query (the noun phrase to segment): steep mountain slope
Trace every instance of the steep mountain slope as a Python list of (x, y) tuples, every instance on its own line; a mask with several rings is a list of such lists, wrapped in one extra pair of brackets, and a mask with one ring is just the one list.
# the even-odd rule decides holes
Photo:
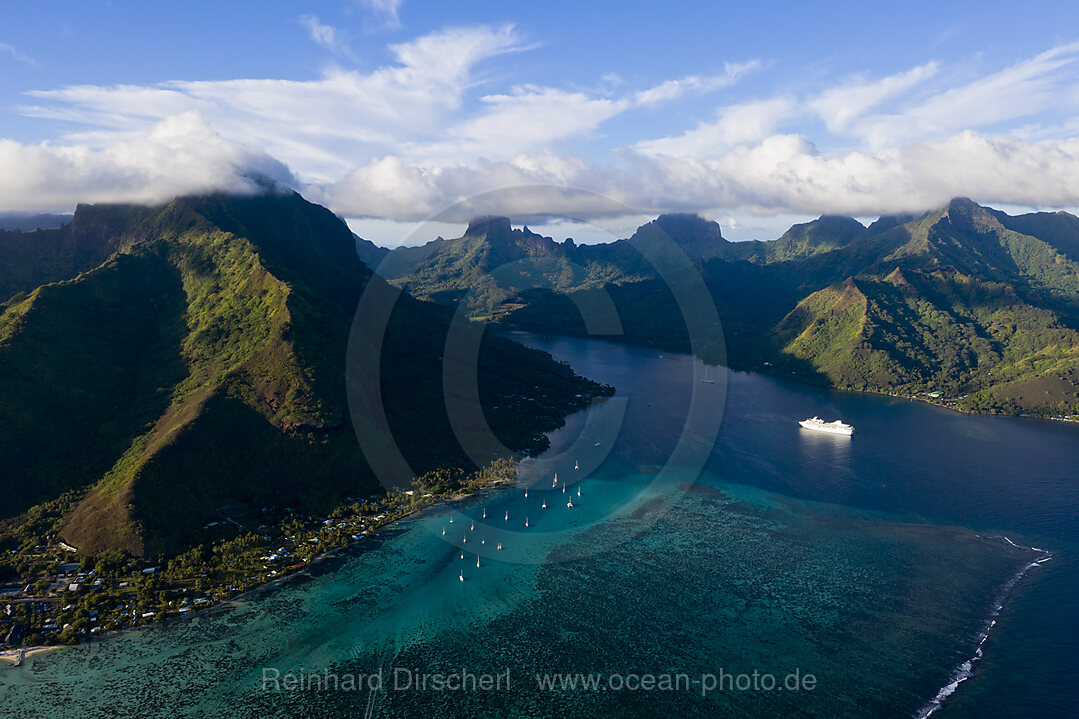
[(851, 217), (825, 215), (811, 222), (794, 225), (775, 241), (753, 241), (738, 243), (723, 256), (728, 259), (743, 259), (760, 263), (780, 262), (832, 251), (845, 247), (859, 238), (867, 235), (867, 229)]
[(462, 237), (451, 240), (437, 239), (423, 247), (395, 249), (379, 267), (379, 272), (397, 286), (420, 298), (451, 305), (464, 301), (469, 315), (481, 317), (501, 313), (503, 304), (512, 302), (520, 292), (539, 287), (561, 292), (601, 285), (622, 274), (607, 262), (591, 262), (578, 256), (576, 245), (570, 241), (559, 243), (530, 231), (512, 229), (508, 217), (483, 217), (474, 219)]
[[(966, 409), (1055, 415), (1079, 413), (1079, 266), (1074, 258), (1079, 242), (1079, 220), (1065, 213), (1041, 213), (1011, 217), (959, 197), (944, 208), (916, 217), (883, 217), (867, 229), (851, 218), (825, 217), (790, 229), (779, 241), (731, 244), (717, 238), (696, 247), (704, 277), (722, 317), (728, 362), (735, 367), (772, 367), (785, 375), (846, 388), (910, 394), (934, 392), (947, 402)], [(691, 347), (677, 308), (656, 278), (604, 287), (620, 312), (626, 341), (682, 349)], [(504, 321), (520, 327), (582, 335), (585, 330), (572, 302), (549, 294), (508, 315)], [(692, 348), (699, 352), (702, 344), (697, 337)], [(601, 254), (615, 245), (594, 249)]]
[[(874, 243), (906, 241), (880, 257), (846, 279), (805, 297), (771, 332), (769, 354), (782, 368), (841, 387), (903, 393), (939, 392), (962, 408), (1067, 415), (1079, 409), (1079, 333), (1075, 332), (1074, 309), (1079, 298), (1079, 266), (1048, 242), (1006, 227), (999, 214), (959, 198), (946, 207), (883, 233)], [(1004, 217), (1013, 226), (1031, 228), (1028, 220)], [(1063, 234), (1050, 232), (1055, 240)]]
[(560, 243), (527, 230), (513, 230), (507, 217), (484, 217), (473, 220), (463, 237), (451, 240), (439, 238), (421, 247), (394, 249), (378, 268), (380, 274), (416, 296), (446, 304), (455, 304), (465, 298), (471, 315), (500, 317), (544, 295), (540, 290), (564, 294), (644, 281), (657, 276), (653, 262), (664, 263), (666, 254), (672, 252), (671, 241), (694, 262), (729, 255), (735, 245), (722, 238), (718, 224), (693, 215), (668, 213), (639, 228), (630, 239), (603, 244), (578, 246), (571, 239)]
[[(0, 425), (0, 456), (8, 457), (0, 486), (6, 497), (5, 517), (70, 491), (75, 505), (64, 520), (60, 536), (86, 553), (113, 546), (143, 556), (179, 549), (199, 539), (201, 526), (220, 517), (215, 508), (231, 503), (330, 506), (344, 496), (368, 492), (378, 486), (358, 445), (347, 410), (343, 359), (357, 302), (367, 284), (378, 281), (357, 257), (354, 236), (337, 217), (293, 194), (238, 198), (221, 196), (179, 199), (164, 207), (81, 206), (70, 226), (43, 241), (43, 246), (80, 250), (39, 252), (39, 276), (60, 279), (103, 255), (109, 259), (68, 279), (17, 294), (0, 308)], [(452, 312), (405, 297), (394, 311), (385, 337), (382, 381), (389, 423), (396, 442), (417, 473), (442, 465), (471, 464), (456, 442), (442, 400), (442, 347)], [(544, 443), (537, 433), (558, 425), (566, 411), (602, 389), (542, 354), (495, 336), (485, 336), (480, 353), (481, 402), (490, 407), (508, 394), (545, 397), (536, 407), (490, 418), (496, 435), (508, 448), (536, 448)]]

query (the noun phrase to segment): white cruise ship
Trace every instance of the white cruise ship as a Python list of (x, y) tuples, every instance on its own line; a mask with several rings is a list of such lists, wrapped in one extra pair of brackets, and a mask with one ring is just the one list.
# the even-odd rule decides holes
[(826, 422), (815, 416), (799, 422), (802, 427), (811, 430), (851, 436), (854, 430), (853, 426), (845, 423), (838, 419), (832, 422)]

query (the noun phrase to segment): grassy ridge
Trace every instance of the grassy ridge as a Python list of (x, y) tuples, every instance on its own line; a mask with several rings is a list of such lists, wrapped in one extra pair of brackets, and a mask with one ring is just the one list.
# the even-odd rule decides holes
[[(181, 198), (161, 208), (81, 207), (73, 221), (101, 251), (120, 248), (96, 268), (7, 301), (0, 316), (0, 422), (17, 430), (0, 434), (0, 452), (11, 459), (0, 486), (13, 499), (5, 508), (7, 517), (73, 490), (60, 509), (59, 535), (85, 553), (114, 548), (144, 557), (177, 550), (201, 540), (203, 525), (221, 518), (219, 506), (293, 505), (324, 512), (346, 498), (378, 489), (349, 422), (344, 378), (345, 354), (357, 299), (373, 276), (356, 256), (354, 235), (333, 214), (294, 195)], [(443, 403), (441, 354), (452, 311), (404, 297), (392, 317), (385, 341), (383, 389), (394, 438), (416, 474), (446, 465), (474, 469), (453, 436)], [(602, 389), (542, 354), (496, 337), (485, 337), (480, 352), (481, 399), (493, 405), (509, 394), (539, 396), (543, 401), (510, 414), (492, 414), (493, 432), (510, 450), (539, 448), (542, 431), (558, 426), (567, 411)]]

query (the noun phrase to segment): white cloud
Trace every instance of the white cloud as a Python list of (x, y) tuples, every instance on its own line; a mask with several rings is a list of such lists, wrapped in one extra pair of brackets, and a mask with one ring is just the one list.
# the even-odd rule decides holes
[(809, 106), (824, 120), (829, 130), (833, 132), (844, 132), (853, 121), (886, 100), (920, 85), (937, 73), (938, 65), (934, 62), (930, 62), (907, 71), (891, 75), (875, 81), (861, 81), (827, 90), (809, 102)]
[(726, 63), (723, 73), (707, 76), (694, 75), (675, 80), (666, 81), (648, 89), (637, 92), (634, 99), (637, 105), (647, 106), (670, 102), (677, 99), (688, 93), (697, 92), (706, 92), (733, 85), (747, 74), (760, 68), (761, 64), (758, 60), (744, 63)]
[(791, 120), (794, 113), (799, 112), (797, 103), (792, 98), (779, 97), (757, 101), (723, 107), (715, 121), (701, 124), (694, 129), (677, 136), (642, 141), (635, 145), (635, 150), (647, 156), (667, 155), (673, 157), (708, 157), (723, 153), (738, 144), (757, 141), (773, 133), (782, 122)]
[(628, 109), (632, 104), (627, 100), (593, 96), (580, 92), (571, 92), (555, 88), (530, 86), (514, 88), (509, 94), (488, 95), (481, 98), (483, 108), (480, 113), (448, 128), (443, 139), (435, 142), (406, 145), (407, 156), (426, 166), (434, 166), (481, 157), (487, 160), (499, 160), (544, 148), (558, 141), (590, 134), (604, 122)]
[(151, 203), (164, 202), (178, 195), (218, 191), (246, 194), (265, 189), (266, 181), (292, 185), (295, 181), (285, 166), (262, 151), (221, 137), (196, 113), (188, 113), (171, 117), (155, 125), (146, 134), (97, 150), (81, 145), (24, 145), (8, 139), (0, 139), (0, 211), (32, 209), (48, 211), (71, 211), (78, 202), (120, 202)]
[(301, 15), (298, 20), (308, 31), (310, 38), (319, 45), (338, 55), (353, 60), (357, 58), (339, 31), (332, 26), (321, 23), (315, 15)]
[(937, 137), (967, 129), (983, 128), (1014, 119), (1034, 116), (1046, 111), (1074, 110), (1077, 106), (1076, 90), (1079, 86), (1074, 66), (1079, 57), (1079, 42), (1056, 47), (1027, 60), (1019, 62), (1005, 69), (937, 93), (919, 103), (892, 113), (870, 115), (852, 124), (851, 131), (865, 140), (870, 147), (881, 147), (898, 142)]
[[(720, 74), (686, 76), (640, 90), (611, 77), (602, 91), (531, 85), (491, 88), (479, 65), (497, 56), (525, 49), (513, 26), (449, 28), (389, 47), (393, 62), (367, 72), (334, 68), (311, 81), (264, 79), (167, 82), (149, 86), (73, 86), (31, 93), (36, 102), (23, 112), (82, 127), (59, 144), (25, 145), (5, 140), (0, 147), (0, 195), (6, 208), (67, 210), (77, 200), (124, 199), (144, 201), (208, 189), (250, 189), (252, 173), (287, 179), (289, 166), (300, 175), (299, 187), (309, 196), (345, 216), (417, 221), (464, 200), (457, 222), (470, 212), (599, 217), (624, 211), (613, 200), (644, 211), (695, 210), (766, 214), (835, 212), (857, 215), (927, 209), (962, 194), (987, 202), (1069, 207), (1079, 204), (1079, 147), (1073, 109), (1079, 108), (1079, 83), (1073, 78), (1079, 44), (1062, 46), (983, 77), (958, 81), (950, 70), (932, 61), (882, 78), (850, 80), (814, 93), (766, 94), (719, 106), (712, 118), (680, 133), (636, 141), (633, 136), (584, 157), (571, 151), (606, 142), (604, 126), (622, 115), (655, 116), (651, 108), (732, 84), (761, 66), (758, 62), (727, 65)], [(819, 118), (835, 137), (854, 140), (823, 153), (806, 136), (806, 127), (819, 127)], [(312, 17), (309, 29), (325, 43), (340, 43), (340, 36)], [(629, 117), (616, 128), (624, 138), (634, 125)], [(585, 187), (597, 195), (566, 192), (555, 187)]]
[[(468, 214), (487, 212), (527, 215), (549, 214), (588, 218), (625, 211), (620, 202), (644, 212), (720, 208), (762, 215), (785, 213), (836, 213), (866, 216), (892, 212), (919, 211), (942, 205), (954, 196), (969, 195), (977, 201), (1063, 207), (1079, 204), (1079, 139), (1041, 143), (965, 131), (941, 140), (904, 145), (872, 152), (851, 151), (831, 156), (821, 155), (807, 139), (796, 135), (773, 135), (756, 143), (738, 145), (723, 155), (701, 159), (683, 156), (628, 156), (622, 166), (599, 166), (566, 156), (523, 156), (504, 161), (428, 169), (409, 164), (396, 157), (382, 157), (334, 184), (304, 188), (305, 194), (348, 216), (380, 216), (415, 221), (441, 212), (448, 206), (464, 203), (448, 220), (466, 220)], [(579, 187), (599, 194), (595, 197), (560, 191), (556, 187)]]
[(98, 128), (98, 137), (107, 142), (109, 129), (124, 136), (178, 112), (198, 111), (223, 135), (259, 145), (300, 172), (322, 178), (337, 177), (357, 165), (356, 157), (368, 157), (380, 147), (401, 145), (416, 138), (439, 134), (462, 104), (466, 93), (475, 83), (474, 70), (481, 62), (522, 47), (511, 25), (450, 28), (389, 47), (397, 63), (365, 73), (334, 68), (316, 80), (241, 79), (222, 81), (173, 81), (150, 86), (115, 85), (111, 86), (85, 85), (28, 93), (40, 103), (22, 108), (24, 114), (79, 123)]
[(399, 28), (401, 24), (399, 17), (399, 9), (402, 4), (403, 0), (362, 0), (362, 4), (366, 8), (387, 25), (392, 28)]
[(21, 52), (13, 46), (4, 42), (0, 42), (0, 54), (5, 54), (10, 56), (15, 60), (22, 63), (33, 66), (37, 64), (35, 60), (29, 56)]

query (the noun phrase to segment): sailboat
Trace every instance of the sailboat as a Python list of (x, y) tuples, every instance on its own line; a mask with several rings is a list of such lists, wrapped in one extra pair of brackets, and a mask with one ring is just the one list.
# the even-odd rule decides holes
[(500, 543), (498, 543), (497, 547), (497, 551), (502, 551), (502, 544)]
[(464, 553), (462, 552), (460, 556), (461, 560), (465, 559), (464, 558)]
[(529, 525), (528, 520), (526, 517), (525, 524), (526, 529)]
[(446, 534), (446, 529), (444, 528), (442, 528), (442, 536), (445, 536)]
[(470, 528), (470, 531), (474, 531), (475, 527), (474, 521), (473, 521)]
[(484, 506), (482, 517), (482, 519), (486, 519), (486, 509)]
[(467, 535), (463, 537), (463, 543), (467, 543)]
[(581, 497), (581, 490), (579, 486), (578, 485), (577, 492), (577, 496), (580, 497)]
[(478, 569), (480, 566), (480, 559), (478, 555), (477, 554), (477, 558), (476, 565)]
[(463, 572), (463, 570), (462, 570), (459, 576), (459, 580), (462, 582), (464, 581)]
[(528, 494), (528, 490), (526, 489), (524, 493), (524, 498), (526, 498), (527, 500)]
[(547, 507), (545, 500), (544, 500), (542, 505), (541, 508), (542, 509), (546, 509)]
[(575, 463), (574, 470), (579, 470), (579, 462), (575, 460)]
[(452, 514), (451, 517), (449, 519), (449, 523), (454, 523), (454, 520)]
[(566, 491), (566, 485), (563, 485), (562, 492), (565, 493)]
[(573, 508), (574, 506), (572, 502), (572, 499), (570, 499), (567, 503), (567, 507), (569, 508)]
[(554, 475), (552, 487), (556, 487), (558, 483), (558, 478), (557, 471)]
[(505, 516), (505, 517), (504, 521), (508, 521), (508, 511), (506, 511)]
[(481, 545), (485, 545), (485, 539), (481, 539)]

